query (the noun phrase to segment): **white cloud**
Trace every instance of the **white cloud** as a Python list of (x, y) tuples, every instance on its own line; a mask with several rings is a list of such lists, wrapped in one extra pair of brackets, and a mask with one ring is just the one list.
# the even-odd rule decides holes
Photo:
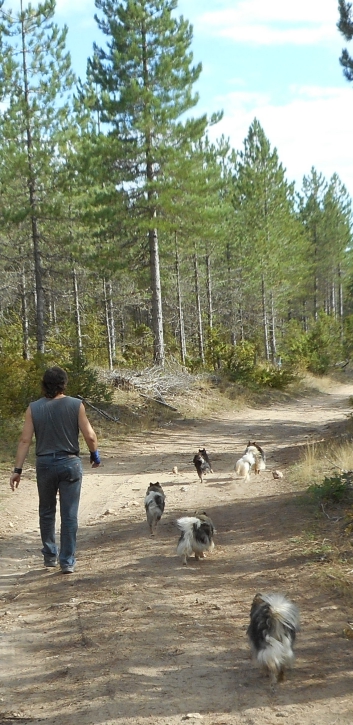
[(331, 0), (259, 0), (238, 0), (238, 2), (227, 2), (223, 8), (208, 12), (201, 12), (197, 20), (198, 32), (206, 32), (214, 36), (226, 37), (238, 42), (262, 45), (286, 44), (303, 45), (316, 44), (332, 40), (337, 37), (338, 32), (336, 26), (338, 18), (337, 4)]
[(296, 181), (298, 189), (301, 185), (302, 177), (310, 172), (312, 165), (328, 179), (336, 172), (353, 198), (353, 147), (352, 143), (353, 93), (351, 87), (343, 88), (311, 87), (294, 88), (292, 99), (286, 104), (276, 105), (267, 94), (260, 94), (237, 92), (216, 99), (219, 107), (224, 107), (225, 115), (221, 123), (211, 129), (211, 138), (216, 138), (223, 134), (230, 138), (232, 146), (237, 150), (241, 149), (250, 125), (255, 117), (259, 120), (272, 146), (277, 148), (280, 160), (287, 170), (287, 179)]

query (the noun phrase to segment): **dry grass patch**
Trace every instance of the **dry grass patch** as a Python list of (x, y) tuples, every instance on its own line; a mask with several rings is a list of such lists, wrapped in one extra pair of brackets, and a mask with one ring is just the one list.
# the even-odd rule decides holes
[(349, 604), (353, 604), (353, 447), (351, 441), (344, 439), (338, 440), (328, 440), (320, 443), (308, 444), (304, 448), (300, 462), (291, 469), (290, 478), (294, 488), (300, 489), (303, 493), (298, 500), (298, 505), (305, 508), (306, 529), (296, 542), (303, 554), (309, 558), (308, 565), (313, 567), (313, 575), (320, 586), (333, 592)]

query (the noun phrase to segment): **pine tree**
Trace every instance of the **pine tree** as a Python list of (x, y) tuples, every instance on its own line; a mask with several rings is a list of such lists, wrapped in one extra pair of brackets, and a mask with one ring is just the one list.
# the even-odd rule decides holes
[(233, 192), (234, 218), (234, 240), (232, 252), (232, 264), (237, 268), (239, 316), (242, 326), (247, 323), (248, 330), (252, 329), (252, 336), (256, 335), (257, 319), (262, 320), (263, 347), (266, 360), (276, 356), (276, 317), (279, 312), (283, 314), (288, 311), (288, 307), (301, 273), (300, 234), (294, 211), (294, 187), (285, 179), (285, 171), (279, 160), (277, 150), (272, 148), (259, 122), (255, 119), (244, 142), (244, 150), (239, 153), (235, 169)]
[(102, 124), (107, 124), (109, 136), (119, 143), (118, 153), (111, 163), (120, 169), (120, 187), (128, 191), (129, 199), (128, 207), (143, 248), (147, 244), (152, 295), (152, 319), (154, 335), (154, 360), (163, 367), (165, 360), (160, 265), (159, 232), (163, 219), (163, 205), (168, 202), (162, 197), (169, 169), (193, 142), (202, 137), (207, 123), (206, 117), (181, 121), (180, 117), (194, 107), (198, 99), (191, 89), (201, 73), (201, 65), (193, 66), (191, 53), (192, 29), (187, 20), (174, 18), (178, 0), (95, 0), (96, 7), (103, 12), (103, 17), (96, 19), (99, 27), (107, 37), (107, 50), (95, 46), (93, 57), (89, 60), (88, 75), (90, 86), (98, 89), (95, 106)]
[[(353, 13), (352, 4), (346, 0), (339, 0), (339, 9), (340, 19), (336, 26), (347, 41), (353, 40)], [(353, 59), (348, 53), (347, 49), (343, 49), (340, 59), (340, 63), (343, 68), (343, 72), (348, 81), (353, 82)]]
[(45, 284), (45, 250), (52, 235), (53, 179), (53, 169), (58, 158), (61, 133), (68, 127), (69, 107), (67, 95), (75, 80), (70, 67), (70, 55), (65, 51), (66, 29), (60, 30), (53, 20), (55, 9), (55, 0), (46, 0), (35, 8), (29, 4), (25, 10), (20, 0), (20, 12), (13, 14), (11, 10), (6, 13), (1, 9), (1, 36), (2, 72), (0, 80), (1, 94), (6, 106), (0, 118), (3, 162), (1, 169), (1, 183), (18, 198), (6, 216), (6, 223), (20, 229), (24, 248), (31, 246), (35, 283), (35, 306), (37, 351), (45, 352), (46, 327), (47, 319)]
[[(323, 298), (322, 294), (325, 277), (324, 223), (323, 206), (324, 199), (327, 192), (327, 181), (313, 166), (309, 175), (304, 176), (302, 189), (299, 200), (299, 214), (308, 243), (308, 264), (309, 278), (307, 287), (303, 286), (305, 316), (311, 313), (316, 321), (318, 318), (319, 310), (323, 308)], [(306, 319), (304, 325), (305, 329), (307, 325)]]

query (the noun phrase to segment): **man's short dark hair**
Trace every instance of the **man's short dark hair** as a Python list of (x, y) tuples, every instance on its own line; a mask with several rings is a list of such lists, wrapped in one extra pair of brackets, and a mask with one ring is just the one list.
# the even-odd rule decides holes
[(68, 377), (66, 371), (61, 368), (57, 366), (53, 366), (45, 371), (42, 381), (42, 386), (45, 397), (50, 398), (55, 398), (59, 393), (63, 393), (67, 385), (68, 381)]

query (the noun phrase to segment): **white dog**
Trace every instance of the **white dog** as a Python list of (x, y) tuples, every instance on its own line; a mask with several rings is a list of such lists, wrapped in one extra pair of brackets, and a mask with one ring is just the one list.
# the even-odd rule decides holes
[(252, 452), (249, 452), (244, 454), (241, 458), (236, 461), (235, 467), (235, 471), (238, 476), (244, 478), (246, 481), (249, 477), (251, 469), (255, 464), (255, 458)]
[(252, 453), (255, 459), (255, 464), (254, 469), (256, 474), (258, 474), (266, 469), (266, 457), (264, 452), (262, 448), (255, 442), (250, 442), (250, 440), (245, 451), (245, 454)]

